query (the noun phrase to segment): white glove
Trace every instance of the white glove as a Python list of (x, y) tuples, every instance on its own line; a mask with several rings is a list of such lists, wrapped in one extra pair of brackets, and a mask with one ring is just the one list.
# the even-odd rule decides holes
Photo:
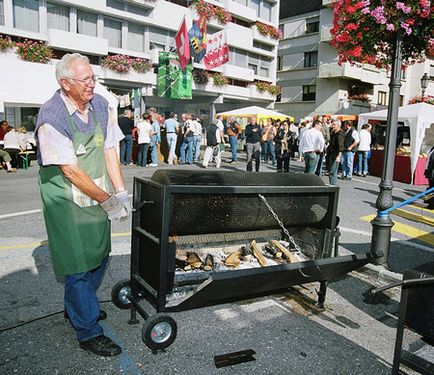
[(100, 205), (106, 212), (108, 216), (108, 219), (112, 221), (116, 219), (120, 219), (122, 220), (127, 218), (129, 214), (128, 213), (124, 206), (118, 199), (115, 195), (112, 194), (108, 199), (100, 203)]
[(132, 211), (132, 207), (130, 199), (128, 195), (128, 193), (126, 190), (115, 194), (116, 197), (119, 201), (124, 207), (127, 212), (128, 217), (130, 215)]

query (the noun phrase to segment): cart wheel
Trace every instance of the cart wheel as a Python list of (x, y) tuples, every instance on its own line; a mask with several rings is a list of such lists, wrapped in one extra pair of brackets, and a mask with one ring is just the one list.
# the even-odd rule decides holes
[(131, 293), (131, 283), (129, 279), (124, 279), (115, 284), (115, 285), (112, 289), (111, 295), (111, 299), (114, 305), (119, 308), (122, 309), (129, 309), (131, 308), (131, 304), (128, 298), (127, 299), (127, 294)]
[(160, 350), (164, 349), (172, 344), (176, 338), (177, 332), (177, 327), (176, 323), (173, 318), (163, 315), (158, 314), (149, 317), (145, 322), (142, 329), (142, 338), (144, 342), (150, 349), (155, 350)]

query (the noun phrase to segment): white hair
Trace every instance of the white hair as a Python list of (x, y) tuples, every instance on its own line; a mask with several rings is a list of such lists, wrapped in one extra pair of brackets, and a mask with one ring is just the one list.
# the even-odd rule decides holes
[(69, 54), (65, 54), (62, 58), (56, 65), (55, 72), (57, 81), (60, 85), (60, 80), (63, 78), (71, 78), (72, 74), (71, 67), (73, 63), (74, 62), (78, 60), (84, 63), (90, 64), (90, 62), (87, 56), (84, 56), (78, 53), (71, 53)]

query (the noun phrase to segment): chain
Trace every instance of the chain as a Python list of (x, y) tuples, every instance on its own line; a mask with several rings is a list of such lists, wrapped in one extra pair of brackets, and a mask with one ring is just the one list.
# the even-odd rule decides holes
[(262, 194), (258, 194), (259, 198), (263, 201), (267, 208), (268, 209), (283, 231), (285, 235), (293, 246), (297, 252), (300, 252), (301, 250), (297, 243), (295, 242), (293, 237), (291, 236), (289, 232), (285, 227), (284, 225), (268, 202), (266, 198)]

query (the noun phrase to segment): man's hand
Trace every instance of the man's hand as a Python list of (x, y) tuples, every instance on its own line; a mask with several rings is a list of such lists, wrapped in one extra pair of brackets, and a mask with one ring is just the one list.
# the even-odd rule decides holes
[(108, 219), (112, 221), (118, 219), (123, 220), (127, 218), (128, 217), (128, 213), (126, 209), (122, 203), (120, 202), (116, 196), (116, 195), (111, 194), (109, 198), (104, 201), (100, 203), (100, 205), (106, 212), (108, 216)]
[(115, 194), (116, 197), (119, 201), (124, 207), (127, 212), (128, 216), (131, 214), (132, 210), (131, 202), (127, 191), (125, 190), (126, 191), (119, 192)]

